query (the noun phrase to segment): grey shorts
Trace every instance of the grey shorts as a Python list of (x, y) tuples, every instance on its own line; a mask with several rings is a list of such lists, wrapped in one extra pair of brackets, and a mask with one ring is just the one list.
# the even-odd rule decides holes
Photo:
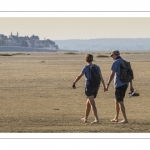
[(126, 83), (125, 85), (118, 87), (115, 89), (115, 97), (117, 102), (123, 102), (123, 100), (125, 96), (126, 91), (128, 87), (128, 86)]
[(85, 88), (85, 94), (88, 98), (90, 96), (94, 96), (94, 98), (96, 98), (99, 88), (100, 87), (96, 87), (96, 89), (94, 86), (94, 88), (89, 85), (86, 87)]

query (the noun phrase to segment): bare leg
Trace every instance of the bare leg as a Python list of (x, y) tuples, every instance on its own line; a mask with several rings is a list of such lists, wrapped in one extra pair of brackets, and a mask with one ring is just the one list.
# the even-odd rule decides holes
[(121, 112), (122, 112), (123, 118), (123, 120), (119, 123), (128, 123), (127, 117), (126, 116), (125, 107), (123, 102), (120, 102), (119, 104)]
[(87, 100), (86, 104), (85, 117), (81, 119), (83, 122), (87, 122), (87, 119), (89, 115), (91, 109), (91, 105), (88, 99)]
[(85, 117), (86, 121), (88, 117), (91, 109), (91, 106), (89, 100), (87, 100), (86, 105)]
[(91, 123), (96, 123), (100, 122), (99, 121), (97, 113), (97, 110), (94, 99), (94, 96), (89, 96), (88, 98), (91, 105), (92, 110), (95, 118), (95, 121)]
[(118, 118), (120, 109), (118, 101), (117, 103), (115, 99), (115, 107), (116, 113), (115, 118), (110, 121), (113, 122), (118, 122)]

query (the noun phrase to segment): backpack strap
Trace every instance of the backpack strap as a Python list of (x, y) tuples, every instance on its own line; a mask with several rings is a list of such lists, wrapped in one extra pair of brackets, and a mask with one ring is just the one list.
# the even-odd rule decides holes
[(95, 67), (95, 64), (93, 64), (85, 66), (89, 68), (90, 77), (91, 79), (91, 70), (94, 65)]
[[(123, 61), (120, 62), (124, 68), (128, 68), (126, 64), (126, 61), (122, 59)], [(122, 62), (123, 62), (123, 63), (122, 64)]]

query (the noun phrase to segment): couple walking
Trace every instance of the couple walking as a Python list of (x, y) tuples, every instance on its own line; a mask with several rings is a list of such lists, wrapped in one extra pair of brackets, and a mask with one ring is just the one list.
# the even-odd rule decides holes
[[(124, 97), (129, 83), (130, 87), (130, 91), (133, 92), (134, 90), (132, 85), (132, 81), (128, 83), (124, 83), (119, 79), (120, 69), (119, 63), (123, 60), (122, 59), (118, 50), (113, 50), (110, 56), (111, 58), (112, 56), (113, 61), (111, 69), (111, 73), (109, 77), (108, 81), (106, 85), (105, 84), (100, 67), (97, 65), (95, 65), (100, 75), (101, 81), (103, 85), (104, 91), (108, 91), (110, 83), (114, 79), (115, 97), (115, 108), (116, 114), (114, 118), (109, 121), (114, 122), (118, 122), (119, 113), (120, 111), (122, 112), (123, 120), (118, 123), (128, 123), (128, 120), (126, 114), (124, 103)], [(87, 54), (85, 58), (87, 63), (87, 66), (83, 67), (82, 71), (81, 72), (75, 79), (73, 83), (72, 88), (74, 89), (76, 88), (76, 84), (84, 74), (85, 76), (86, 81), (85, 84), (85, 94), (87, 98), (86, 104), (85, 117), (81, 119), (82, 121), (86, 123), (91, 109), (92, 109), (95, 119), (92, 123), (91, 121), (92, 124), (99, 123), (99, 119), (98, 117), (97, 110), (94, 98), (96, 98), (99, 88), (100, 87), (91, 87), (89, 81), (90, 77), (89, 68), (92, 64), (93, 59), (93, 55), (89, 54)]]

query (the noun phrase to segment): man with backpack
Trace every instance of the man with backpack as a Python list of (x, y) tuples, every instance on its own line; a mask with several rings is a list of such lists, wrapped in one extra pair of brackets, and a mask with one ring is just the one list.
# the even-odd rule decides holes
[(132, 85), (133, 73), (132, 69), (131, 68), (130, 63), (124, 60), (120, 57), (120, 52), (117, 50), (113, 50), (110, 56), (111, 57), (112, 57), (114, 61), (113, 61), (111, 69), (111, 73), (106, 87), (106, 90), (108, 90), (110, 84), (114, 77), (115, 98), (115, 104), (116, 114), (114, 118), (114, 119), (111, 120), (111, 122), (118, 122), (119, 111), (121, 111), (123, 116), (123, 120), (119, 122), (122, 123), (128, 123), (128, 120), (126, 114), (124, 103), (124, 98), (126, 91), (128, 87), (128, 83), (130, 86), (130, 91), (133, 92), (134, 90)]
[(87, 119), (89, 115), (91, 109), (92, 109), (95, 119), (92, 123), (91, 121), (92, 124), (100, 122), (97, 114), (97, 110), (94, 98), (96, 98), (99, 88), (101, 82), (102, 82), (104, 89), (104, 93), (106, 89), (105, 85), (100, 68), (98, 65), (94, 64), (92, 64), (93, 59), (93, 55), (89, 54), (87, 54), (86, 57), (87, 66), (83, 67), (81, 72), (76, 78), (73, 83), (72, 88), (75, 89), (76, 87), (76, 83), (84, 74), (85, 76), (85, 94), (87, 98), (86, 106), (85, 117), (81, 119), (83, 122), (87, 123)]

